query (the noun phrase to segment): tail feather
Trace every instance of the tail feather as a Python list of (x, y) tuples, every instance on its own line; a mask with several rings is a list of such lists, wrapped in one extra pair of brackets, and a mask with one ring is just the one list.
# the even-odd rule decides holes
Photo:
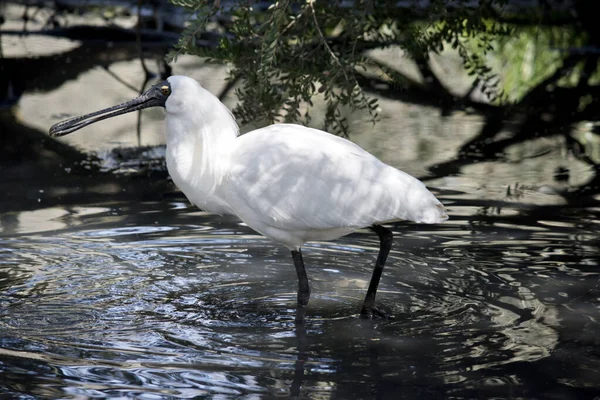
[(432, 224), (444, 222), (448, 219), (448, 215), (446, 210), (444, 206), (434, 197), (433, 202), (429, 202), (424, 206), (418, 216), (417, 215), (414, 222), (421, 223)]

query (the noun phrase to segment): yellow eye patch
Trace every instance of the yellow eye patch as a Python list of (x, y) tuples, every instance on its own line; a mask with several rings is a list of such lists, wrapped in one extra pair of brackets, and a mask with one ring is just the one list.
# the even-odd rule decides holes
[(170, 94), (170, 90), (169, 86), (164, 85), (164, 86), (161, 87), (161, 91), (164, 96), (165, 94), (165, 96)]

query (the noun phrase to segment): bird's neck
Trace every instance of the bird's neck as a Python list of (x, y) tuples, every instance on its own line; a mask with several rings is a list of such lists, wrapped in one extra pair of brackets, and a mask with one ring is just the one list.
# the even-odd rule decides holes
[(171, 176), (175, 183), (194, 204), (208, 211), (221, 214), (226, 212), (218, 200), (218, 190), (229, 164), (229, 157), (235, 144), (235, 140), (239, 132), (235, 120), (228, 109), (215, 97), (211, 96), (202, 96), (202, 100), (193, 105), (182, 114), (167, 114), (167, 165)]

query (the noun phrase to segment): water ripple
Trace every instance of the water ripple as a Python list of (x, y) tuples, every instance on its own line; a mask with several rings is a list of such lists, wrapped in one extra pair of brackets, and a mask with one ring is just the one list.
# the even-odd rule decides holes
[[(357, 314), (368, 283), (378, 247), (377, 238), (366, 230), (332, 243), (310, 243), (303, 250), (312, 290), (306, 326), (294, 324), (296, 277), (289, 252), (259, 236), (240, 223), (172, 207), (158, 216), (148, 211), (134, 215), (112, 209), (70, 217), (74, 224), (51, 235), (41, 233), (0, 238), (0, 371), (11, 371), (12, 390), (24, 381), (32, 382), (39, 397), (115, 397), (164, 398), (284, 396), (301, 389), (309, 396), (345, 396), (349, 386), (359, 391), (361, 382), (436, 382), (440, 385), (470, 385), (476, 371), (495, 371), (524, 363), (536, 363), (554, 358), (567, 325), (596, 324), (598, 308), (589, 306), (590, 295), (598, 302), (598, 234), (579, 218), (576, 226), (571, 215), (565, 220), (531, 220), (526, 223), (458, 219), (434, 230), (426, 226), (396, 224), (396, 240), (381, 282), (378, 300), (380, 307), (395, 317), (390, 320), (361, 321)], [(340, 374), (353, 377), (356, 385), (335, 381)], [(127, 226), (109, 226), (116, 221), (127, 221)], [(488, 382), (501, 382), (493, 375)], [(85, 226), (77, 218), (86, 218)]]

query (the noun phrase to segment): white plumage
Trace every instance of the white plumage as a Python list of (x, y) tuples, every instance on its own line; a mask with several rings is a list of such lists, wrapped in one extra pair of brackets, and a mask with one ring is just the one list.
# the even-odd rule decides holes
[(167, 149), (167, 163), (170, 175), (189, 200), (200, 208), (214, 213), (236, 215), (252, 228), (264, 235), (287, 246), (291, 250), (298, 250), (306, 241), (335, 239), (364, 227), (403, 220), (425, 223), (444, 222), (448, 217), (442, 204), (428, 191), (423, 183), (411, 176), (382, 162), (352, 142), (319, 130), (292, 124), (278, 124), (255, 130), (241, 136), (229, 110), (213, 95), (192, 79), (184, 76), (173, 76), (168, 79), (173, 91), (166, 103)]
[(193, 204), (204, 210), (218, 214), (234, 214), (259, 233), (286, 246), (291, 250), (299, 281), (297, 319), (302, 320), (311, 293), (300, 248), (306, 241), (335, 239), (365, 227), (369, 227), (379, 235), (380, 249), (361, 313), (369, 317), (377, 311), (374, 304), (378, 283), (392, 243), (392, 232), (380, 224), (403, 220), (421, 223), (437, 223), (445, 221), (448, 217), (443, 206), (427, 189), (423, 183), (409, 175), (385, 164), (352, 142), (319, 130), (291, 124), (272, 125), (240, 136), (237, 124), (230, 111), (213, 95), (192, 79), (184, 76), (171, 76), (167, 81), (157, 84), (134, 100), (55, 124), (50, 130), (52, 136), (62, 136), (104, 119), (149, 107), (162, 106), (166, 109), (167, 165), (172, 179)]

